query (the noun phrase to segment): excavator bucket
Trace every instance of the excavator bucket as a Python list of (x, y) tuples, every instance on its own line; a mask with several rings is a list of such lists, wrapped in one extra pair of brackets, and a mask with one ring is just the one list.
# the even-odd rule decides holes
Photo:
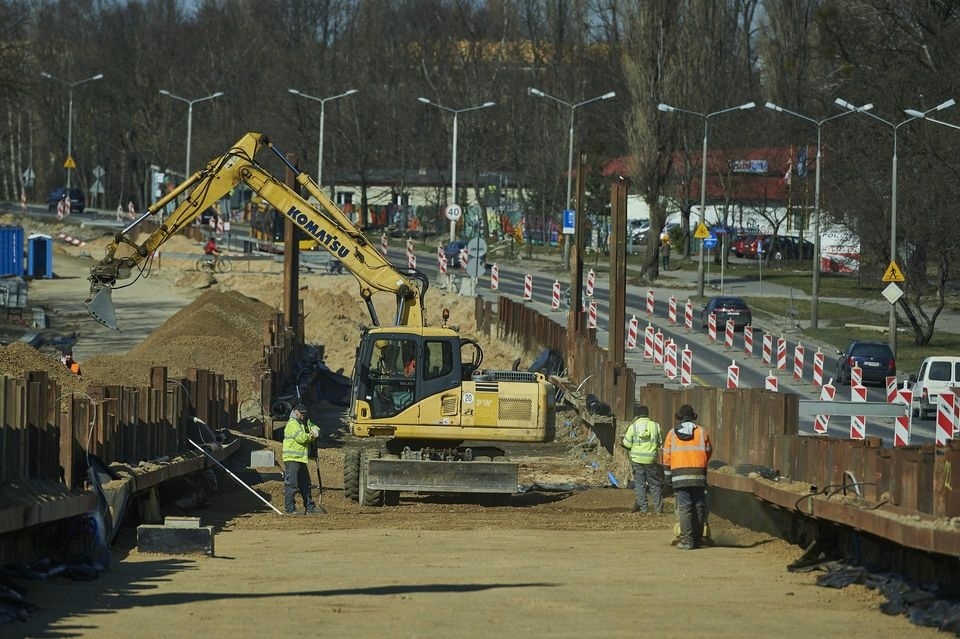
[(105, 326), (113, 330), (118, 331), (115, 308), (112, 299), (112, 287), (104, 286), (91, 298), (85, 302), (85, 306), (92, 317)]

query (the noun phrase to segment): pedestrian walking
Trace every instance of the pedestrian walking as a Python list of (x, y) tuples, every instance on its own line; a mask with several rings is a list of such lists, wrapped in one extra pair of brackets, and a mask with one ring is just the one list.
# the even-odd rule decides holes
[(651, 509), (658, 514), (663, 513), (663, 503), (661, 486), (659, 457), (663, 443), (661, 427), (658, 423), (649, 418), (649, 408), (645, 405), (636, 405), (636, 418), (628, 427), (620, 445), (629, 450), (634, 479), (634, 487), (636, 497), (632, 512), (648, 513)]
[(669, 271), (669, 266), (671, 250), (671, 245), (669, 237), (665, 237), (662, 242), (661, 251), (662, 262), (662, 266), (664, 271)]
[(322, 513), (323, 509), (316, 506), (311, 494), (311, 485), (308, 469), (309, 447), (319, 436), (319, 427), (309, 420), (306, 407), (302, 404), (298, 404), (291, 411), (289, 419), (284, 430), (283, 448), (284, 474), (284, 500), (286, 513), (292, 515), (298, 514), (295, 497), (299, 491), (307, 514)]
[(695, 423), (697, 415), (691, 405), (683, 404), (675, 415), (678, 424), (666, 434), (663, 449), (664, 475), (670, 479), (676, 498), (676, 506), (680, 527), (678, 549), (687, 550), (698, 548), (701, 544), (706, 523), (707, 509), (706, 500), (707, 466), (712, 454), (712, 447), (707, 431)]

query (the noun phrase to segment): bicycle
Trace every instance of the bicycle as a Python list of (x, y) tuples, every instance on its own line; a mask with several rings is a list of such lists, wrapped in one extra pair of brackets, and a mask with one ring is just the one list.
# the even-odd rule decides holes
[(205, 255), (196, 261), (196, 267), (198, 271), (207, 271), (223, 273), (229, 273), (232, 269), (232, 262), (224, 256), (219, 256), (219, 259), (215, 261), (213, 255)]

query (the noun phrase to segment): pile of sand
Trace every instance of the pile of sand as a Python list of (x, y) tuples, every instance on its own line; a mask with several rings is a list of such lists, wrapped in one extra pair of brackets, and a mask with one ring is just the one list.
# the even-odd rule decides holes
[(0, 345), (0, 375), (22, 378), (25, 372), (44, 372), (59, 385), (63, 394), (74, 392), (82, 392), (86, 389), (84, 382), (68, 370), (60, 360), (56, 357), (42, 353), (25, 343), (21, 342), (14, 342), (7, 345)]
[(93, 356), (84, 363), (84, 379), (91, 384), (118, 384), (132, 386), (146, 385), (149, 381), (149, 369), (154, 366), (167, 366), (170, 376), (182, 376), (188, 368), (206, 369), (237, 380), (240, 398), (259, 394), (258, 378), (263, 349), (264, 324), (274, 313), (273, 309), (256, 300), (233, 291), (224, 292), (209, 290), (176, 313), (138, 345), (123, 355)]

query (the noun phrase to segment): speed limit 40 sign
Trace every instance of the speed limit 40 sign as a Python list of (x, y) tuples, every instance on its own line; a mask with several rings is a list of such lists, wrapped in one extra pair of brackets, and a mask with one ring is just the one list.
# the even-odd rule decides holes
[(449, 221), (455, 221), (459, 220), (462, 215), (462, 210), (460, 206), (456, 204), (453, 204), (446, 207), (445, 211), (445, 215)]

